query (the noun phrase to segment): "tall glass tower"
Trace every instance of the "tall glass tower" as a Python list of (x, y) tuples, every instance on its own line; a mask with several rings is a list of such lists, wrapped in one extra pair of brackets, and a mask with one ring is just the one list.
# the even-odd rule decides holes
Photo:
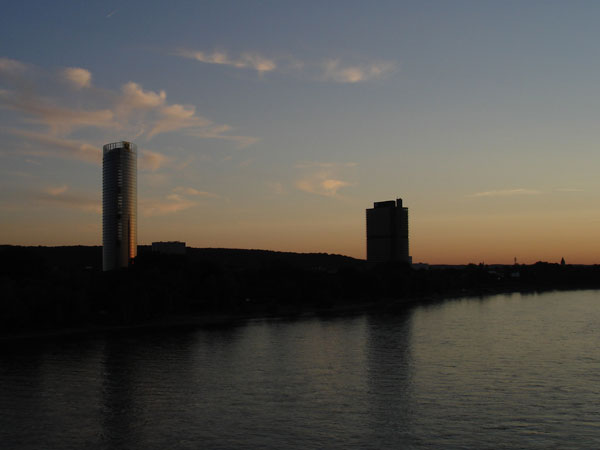
[(121, 141), (103, 145), (103, 195), (102, 199), (103, 211), (103, 271), (129, 267), (137, 254), (137, 146), (131, 142)]

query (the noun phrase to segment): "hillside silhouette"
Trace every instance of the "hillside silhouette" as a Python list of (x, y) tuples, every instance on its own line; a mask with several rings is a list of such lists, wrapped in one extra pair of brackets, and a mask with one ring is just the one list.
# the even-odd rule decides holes
[(371, 265), (365, 261), (344, 256), (321, 253), (304, 254), (261, 250), (187, 248), (186, 255), (153, 254), (149, 246), (140, 246), (135, 263), (130, 269), (102, 272), (102, 250), (101, 246), (25, 247), (0, 245), (0, 324), (5, 334), (34, 331), (138, 325), (173, 320), (194, 321), (214, 317), (227, 321), (260, 316), (295, 316), (305, 314), (332, 314), (376, 308), (404, 308), (409, 304), (457, 296), (491, 294), (501, 292), (559, 289), (600, 288), (600, 266), (579, 266), (539, 262), (532, 265), (499, 265), (433, 266), (426, 270), (415, 270), (405, 263)]

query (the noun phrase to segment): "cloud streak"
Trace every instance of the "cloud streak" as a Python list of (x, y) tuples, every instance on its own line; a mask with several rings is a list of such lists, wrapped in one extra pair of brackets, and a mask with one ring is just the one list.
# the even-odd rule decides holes
[(516, 189), (496, 190), (480, 192), (468, 195), (471, 197), (499, 197), (522, 196), (540, 195), (542, 192), (538, 190), (527, 189), (519, 188)]
[(584, 189), (576, 188), (558, 188), (554, 190), (557, 192), (584, 192)]
[(174, 53), (178, 56), (207, 64), (224, 65), (239, 69), (254, 69), (261, 75), (276, 71), (303, 74), (319, 81), (351, 84), (364, 82), (384, 77), (395, 70), (396, 64), (390, 61), (369, 62), (358, 64), (351, 64), (343, 62), (340, 58), (332, 58), (319, 62), (306, 62), (288, 58), (278, 61), (274, 58), (265, 57), (256, 52), (243, 53), (238, 57), (231, 57), (228, 52), (221, 50), (210, 52), (186, 49), (178, 49)]
[(139, 151), (140, 155), (138, 159), (140, 169), (152, 172), (154, 172), (163, 167), (169, 161), (168, 157), (160, 153), (144, 149)]
[(91, 72), (87, 70), (82, 68), (71, 67), (63, 70), (63, 75), (66, 80), (73, 85), (76, 89), (80, 89), (84, 88), (91, 87)]
[(36, 156), (76, 160), (99, 165), (102, 159), (102, 153), (100, 148), (81, 141), (59, 138), (49, 135), (17, 129), (4, 129), (5, 132), (22, 138), (31, 143), (38, 144), (21, 150), (20, 153)]
[(362, 65), (345, 65), (338, 59), (325, 61), (323, 64), (323, 80), (341, 83), (357, 83), (380, 78), (392, 72), (395, 66), (390, 62), (371, 63)]
[(355, 162), (348, 162), (344, 163), (334, 162), (328, 162), (307, 161), (297, 163), (294, 167), (299, 169), (312, 168), (321, 168), (332, 169), (348, 167), (356, 167), (358, 164)]
[(249, 52), (243, 53), (238, 57), (230, 57), (226, 51), (214, 51), (211, 53), (200, 51), (188, 50), (184, 49), (180, 49), (175, 52), (178, 56), (208, 64), (213, 64), (231, 66), (240, 69), (252, 69), (256, 71), (260, 74), (270, 72), (276, 69), (277, 65), (274, 60), (265, 57), (257, 53), (253, 53)]
[(213, 122), (197, 115), (194, 106), (188, 105), (172, 104), (174, 105), (164, 106), (158, 110), (159, 117), (155, 121), (151, 129), (148, 134), (148, 140), (158, 134), (191, 128), (203, 129), (209, 127)]
[(68, 134), (76, 129), (85, 127), (104, 128), (116, 128), (118, 126), (114, 120), (114, 115), (112, 111), (108, 109), (89, 110), (70, 108), (57, 105), (47, 99), (23, 93), (16, 93), (13, 91), (4, 91), (0, 93), (0, 106), (15, 111), (20, 112), (33, 118), (26, 121), (47, 126), (53, 134)]
[(16, 75), (21, 73), (26, 70), (26, 65), (19, 61), (13, 59), (7, 58), (0, 58), (0, 74)]
[[(23, 80), (28, 77), (5, 77), (13, 89), (0, 89), (0, 107), (17, 112), (23, 117), (24, 122), (47, 127), (47, 132), (56, 138), (67, 137), (74, 132), (84, 128), (109, 131), (114, 135), (115, 131), (131, 140), (141, 138), (150, 141), (153, 137), (164, 133), (183, 132), (188, 135), (203, 139), (219, 139), (235, 142), (238, 147), (242, 148), (256, 142), (258, 138), (230, 134), (233, 128), (229, 125), (216, 123), (197, 113), (195, 106), (168, 102), (165, 90), (156, 91), (145, 90), (140, 84), (130, 81), (123, 84), (118, 92), (102, 89), (83, 89), (91, 87), (92, 73), (86, 69), (76, 67), (64, 68), (60, 73), (60, 81), (65, 81), (78, 92), (77, 107), (69, 106), (69, 99), (73, 96), (65, 95), (61, 96), (60, 85), (54, 86), (49, 82), (37, 86), (33, 79), (24, 84)], [(21, 62), (0, 57), (0, 73), (11, 74), (25, 71), (26, 66)], [(39, 89), (48, 95), (38, 94)]]
[(122, 96), (119, 100), (119, 107), (125, 112), (135, 109), (152, 109), (164, 105), (166, 101), (166, 93), (163, 89), (157, 93), (152, 91), (144, 91), (140, 84), (129, 81), (121, 87)]
[[(100, 165), (102, 161), (102, 144), (93, 145), (83, 141), (59, 138), (49, 135), (17, 129), (1, 129), (6, 133), (21, 137), (25, 143), (29, 144), (20, 150), (19, 153), (32, 156), (56, 158), (68, 160), (75, 160), (97, 165)], [(138, 162), (140, 170), (153, 172), (163, 167), (170, 162), (169, 158), (161, 153), (145, 149), (139, 150)]]
[[(220, 198), (219, 195), (205, 191), (201, 191), (191, 187), (187, 187), (179, 186), (171, 190), (171, 193), (161, 198), (147, 199), (143, 199), (140, 203), (141, 212), (143, 216), (148, 217), (160, 216), (172, 214), (195, 207), (199, 204), (197, 199), (201, 198), (212, 199)], [(188, 198), (193, 196), (195, 199)]]
[(196, 205), (196, 203), (181, 196), (176, 194), (171, 194), (161, 199), (154, 199), (142, 200), (140, 204), (142, 215), (145, 217), (149, 217), (166, 215), (178, 212), (192, 207)]
[(201, 191), (191, 187), (184, 187), (180, 186), (173, 189), (173, 192), (177, 194), (181, 194), (199, 197), (210, 198), (220, 198), (220, 196), (216, 194), (209, 192), (205, 191)]
[(303, 171), (304, 175), (295, 182), (295, 187), (301, 191), (312, 194), (330, 197), (338, 196), (338, 191), (343, 188), (353, 184), (342, 179), (338, 173), (344, 169), (355, 167), (355, 163), (302, 162), (294, 167)]
[(282, 183), (278, 182), (274, 182), (268, 181), (265, 184), (270, 191), (275, 194), (280, 195), (286, 194), (286, 190)]
[(235, 143), (238, 149), (243, 149), (261, 140), (255, 137), (225, 134), (231, 127), (216, 125), (213, 126), (209, 125), (203, 128), (198, 128), (186, 131), (186, 134), (195, 137), (205, 139), (217, 139), (231, 141)]
[(327, 174), (318, 174), (310, 178), (296, 181), (296, 187), (300, 190), (308, 193), (332, 197), (337, 195), (337, 191), (341, 188), (351, 184), (342, 180), (327, 178)]
[(77, 193), (70, 193), (67, 185), (56, 187), (50, 187), (43, 190), (43, 191), (32, 194), (32, 199), (43, 205), (72, 209), (99, 214), (101, 213), (101, 204), (100, 199), (95, 196), (91, 196)]
[(46, 188), (44, 192), (52, 196), (57, 196), (61, 194), (62, 194), (68, 190), (68, 186), (66, 185), (61, 185), (63, 186), (54, 187), (50, 187)]

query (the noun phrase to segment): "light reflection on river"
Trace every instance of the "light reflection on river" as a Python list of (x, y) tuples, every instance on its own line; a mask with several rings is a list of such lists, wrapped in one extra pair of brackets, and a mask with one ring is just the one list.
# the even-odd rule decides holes
[(16, 449), (59, 448), (120, 448), (126, 449), (201, 448), (600, 448), (600, 291), (575, 291), (527, 295), (502, 295), (479, 299), (460, 299), (389, 314), (379, 313), (326, 319), (262, 320), (228, 328), (135, 333), (102, 337), (73, 337), (43, 342), (2, 344), (0, 359), (0, 447)]

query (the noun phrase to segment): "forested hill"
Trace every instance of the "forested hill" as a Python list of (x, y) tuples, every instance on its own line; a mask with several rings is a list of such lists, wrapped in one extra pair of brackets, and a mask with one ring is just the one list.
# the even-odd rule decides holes
[(253, 250), (237, 249), (209, 248), (188, 248), (187, 251), (188, 258), (195, 261), (210, 261), (231, 267), (250, 268), (272, 267), (282, 264), (289, 266), (306, 269), (337, 269), (344, 266), (360, 266), (365, 264), (365, 261), (337, 254), (317, 253), (299, 253), (252, 249)]
[(140, 246), (135, 263), (130, 269), (102, 272), (102, 246), (42, 247), (5, 246), (0, 246), (0, 328), (6, 335), (23, 331), (140, 324), (177, 317), (203, 317), (215, 314), (232, 318), (271, 315), (294, 315), (310, 312), (322, 312), (371, 307), (376, 304), (403, 308), (406, 303), (453, 296), (480, 295), (503, 292), (561, 289), (600, 288), (600, 266), (563, 265), (539, 262), (532, 265), (491, 266), (482, 264), (462, 266), (433, 266), (418, 270), (405, 264), (368, 264), (364, 261), (339, 255), (290, 253), (259, 250), (211, 249), (187, 249), (186, 256), (154, 254), (149, 246)]
[[(234, 269), (253, 269), (277, 267), (282, 265), (302, 269), (336, 270), (341, 267), (359, 267), (365, 264), (365, 261), (341, 255), (322, 253), (299, 253), (252, 249), (200, 248), (187, 247), (185, 258), (190, 262), (207, 262)], [(0, 245), (0, 266), (3, 272), (11, 272), (16, 269), (20, 270), (49, 268), (68, 269), (86, 268), (90, 270), (101, 270), (102, 264), (102, 246), (59, 246), (55, 247), (37, 246), (22, 246)], [(140, 260), (151, 256), (151, 246), (141, 244), (138, 248), (138, 256)]]

